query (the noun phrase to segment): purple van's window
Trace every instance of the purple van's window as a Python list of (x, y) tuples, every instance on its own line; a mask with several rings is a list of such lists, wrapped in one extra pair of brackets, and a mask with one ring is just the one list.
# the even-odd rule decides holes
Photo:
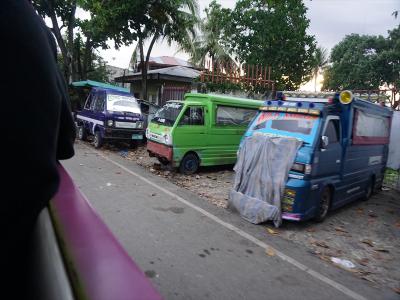
[(107, 110), (112, 111), (117, 111), (122, 112), (124, 111), (129, 112), (136, 113), (140, 114), (141, 113), (139, 104), (138, 103), (134, 97), (112, 94), (108, 94), (107, 97)]

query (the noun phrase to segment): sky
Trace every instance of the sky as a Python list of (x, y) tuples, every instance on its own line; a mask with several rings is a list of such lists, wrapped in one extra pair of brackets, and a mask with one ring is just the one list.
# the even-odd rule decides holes
[[(347, 35), (352, 33), (387, 36), (387, 31), (392, 29), (400, 23), (400, 14), (396, 20), (392, 14), (395, 10), (400, 10), (400, 0), (303, 0), (308, 9), (307, 16), (310, 20), (310, 25), (308, 33), (314, 35), (319, 46), (325, 47), (329, 50)], [(135, 44), (128, 47), (122, 47), (118, 50), (113, 49), (103, 50), (99, 50), (99, 54), (111, 65), (127, 69)], [(170, 48), (165, 42), (155, 44), (151, 56), (175, 56), (184, 59), (189, 59), (186, 53), (177, 52), (177, 46), (172, 44)], [(230, 8), (234, 8), (236, 0), (217, 0), (223, 7)], [(212, 0), (199, 0), (201, 15), (204, 16), (204, 10)]]

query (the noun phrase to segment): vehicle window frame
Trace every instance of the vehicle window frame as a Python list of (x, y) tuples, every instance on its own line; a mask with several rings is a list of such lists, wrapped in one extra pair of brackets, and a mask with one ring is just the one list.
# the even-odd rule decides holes
[[(98, 112), (103, 112), (105, 107), (106, 97), (106, 93), (104, 92), (99, 92), (101, 93), (97, 93), (97, 97), (96, 97), (94, 102), (93, 105), (93, 111)], [(100, 110), (97, 106), (97, 104), (99, 100), (102, 101), (102, 106)]]
[[(204, 126), (206, 125), (205, 116), (205, 106), (199, 105), (188, 105), (184, 110), (180, 117), (178, 122), (178, 126)], [(201, 108), (202, 110), (202, 114), (203, 124), (191, 124), (190, 120), (191, 118), (191, 116), (189, 116), (189, 124), (182, 124), (182, 122), (184, 119), (186, 112), (192, 108)]]
[[(254, 119), (258, 114), (258, 108), (246, 107), (229, 105), (225, 104), (217, 104), (215, 107), (215, 116), (214, 123), (216, 127), (226, 127), (230, 126), (241, 127), (246, 127), (246, 128), (252, 123)], [(226, 108), (241, 109), (250, 111), (254, 111), (254, 115), (252, 117), (246, 124), (225, 124), (218, 122), (218, 109), (221, 108)]]
[[(342, 139), (341, 125), (339, 116), (328, 116), (325, 122), (321, 136), (325, 136), (326, 134), (327, 128), (330, 122), (332, 121), (335, 130), (336, 130), (337, 136), (337, 141), (334, 142), (329, 139), (329, 145), (332, 144), (341, 143)], [(333, 122), (336, 121), (338, 125), (338, 129)]]
[(91, 104), (92, 106), (94, 96), (93, 93), (89, 93), (89, 94), (86, 100), (84, 105), (84, 109), (89, 110), (91, 109)]

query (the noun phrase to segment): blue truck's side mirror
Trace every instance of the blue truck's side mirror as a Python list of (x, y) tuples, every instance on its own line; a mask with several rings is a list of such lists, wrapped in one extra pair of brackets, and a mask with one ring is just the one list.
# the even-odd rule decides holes
[(329, 140), (328, 136), (322, 136), (321, 139), (321, 148), (323, 149), (327, 149), (327, 148), (329, 144)]

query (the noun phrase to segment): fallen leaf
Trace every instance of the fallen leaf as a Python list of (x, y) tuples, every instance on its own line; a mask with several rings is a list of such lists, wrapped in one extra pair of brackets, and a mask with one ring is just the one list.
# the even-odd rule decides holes
[(268, 233), (275, 235), (279, 233), (278, 232), (270, 228), (267, 228)]
[(329, 262), (331, 262), (331, 260), (329, 256), (322, 254), (317, 254), (318, 257), (323, 260)]
[(348, 231), (347, 231), (343, 228), (339, 227), (335, 227), (334, 229), (339, 232), (348, 233)]
[(151, 196), (156, 196), (157, 194), (156, 193), (152, 193)]
[(374, 218), (378, 217), (378, 215), (374, 213), (370, 212), (369, 214), (368, 212), (368, 216)]
[(314, 232), (317, 230), (314, 228), (309, 228), (305, 231), (310, 232)]
[(389, 253), (389, 250), (384, 248), (376, 248), (373, 250), (380, 252)]
[(368, 245), (368, 246), (373, 247), (374, 247), (374, 245), (373, 241), (372, 241), (369, 239), (363, 239), (361, 242)]
[(358, 262), (360, 265), (367, 266), (369, 262), (369, 259), (367, 258), (363, 258), (359, 260), (358, 261)]
[(266, 251), (266, 254), (270, 256), (275, 256), (276, 254), (275, 250), (273, 248), (269, 247), (268, 247)]
[(364, 209), (362, 208), (357, 208), (357, 210), (356, 210), (358, 214), (362, 214), (364, 211)]
[(314, 245), (315, 244), (317, 246), (321, 247), (329, 249), (328, 248), (330, 247), (323, 241), (315, 241)]
[(399, 295), (400, 293), (400, 288), (392, 288), (394, 292), (398, 293)]
[(117, 171), (116, 174), (121, 174), (121, 172)]
[(395, 223), (395, 226), (398, 228), (400, 228), (400, 221), (399, 221)]

